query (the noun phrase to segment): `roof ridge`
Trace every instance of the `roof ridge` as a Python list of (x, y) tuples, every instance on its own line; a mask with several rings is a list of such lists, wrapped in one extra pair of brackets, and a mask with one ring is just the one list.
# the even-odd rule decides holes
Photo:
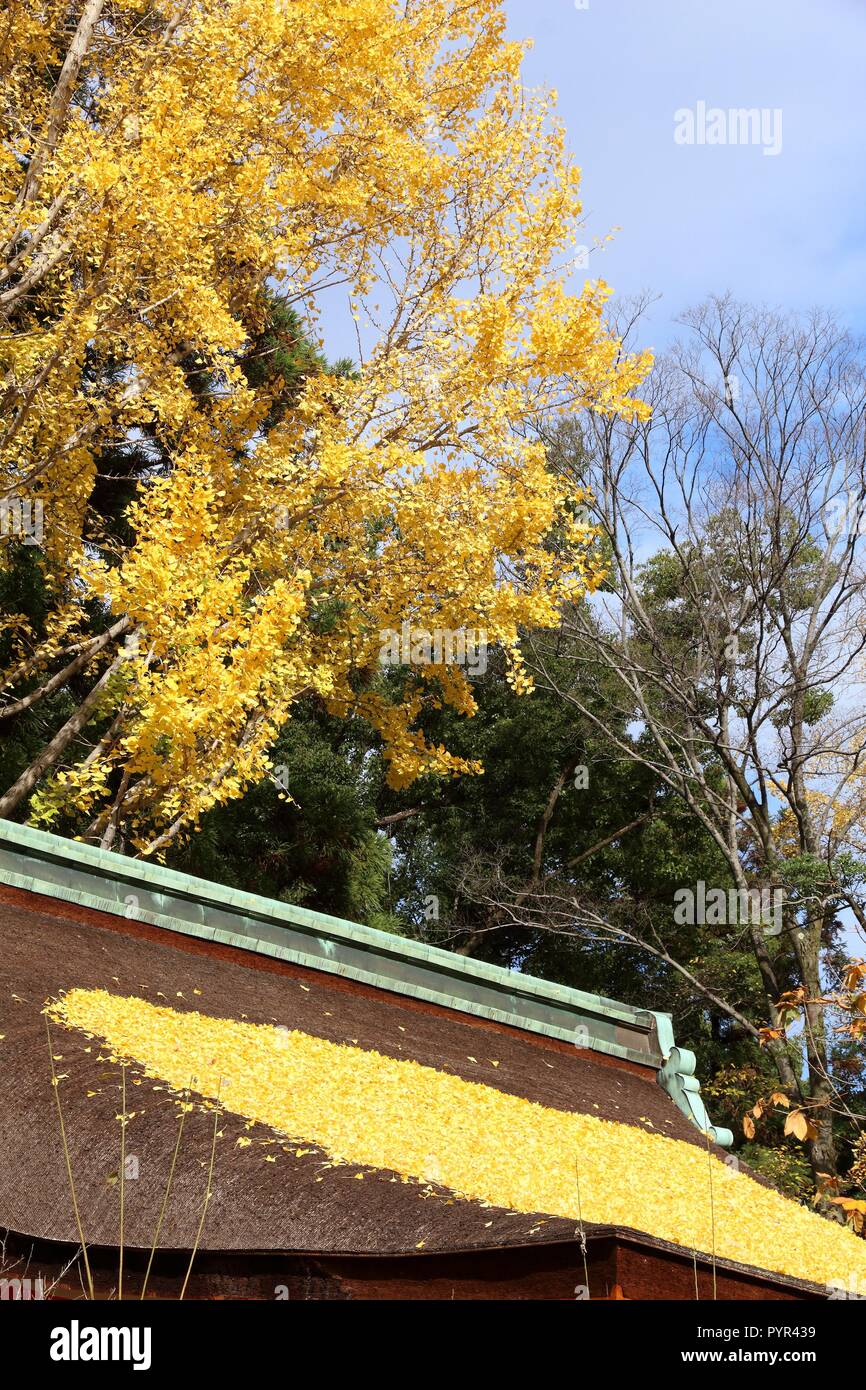
[(382, 988), (634, 1061), (658, 1071), (658, 1079), (682, 1111), (719, 1143), (733, 1142), (728, 1130), (713, 1130), (700, 1097), (693, 1053), (675, 1047), (671, 1014), (636, 1007), (353, 922), (233, 888), (18, 823), (0, 820), (0, 881), (19, 888), (78, 903), (97, 910), (354, 979)]

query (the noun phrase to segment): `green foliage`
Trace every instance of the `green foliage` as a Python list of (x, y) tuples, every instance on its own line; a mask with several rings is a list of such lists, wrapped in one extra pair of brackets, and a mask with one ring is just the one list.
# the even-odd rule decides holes
[[(811, 688), (804, 693), (802, 704), (802, 720), (805, 725), (810, 727), (817, 724), (830, 713), (834, 706), (835, 700), (832, 691), (818, 688)], [(789, 702), (780, 706), (772, 721), (777, 728), (785, 728), (790, 722), (793, 715), (793, 707)]]
[(803, 1149), (790, 1143), (786, 1147), (777, 1146), (771, 1147), (757, 1143), (747, 1143), (739, 1152), (738, 1157), (788, 1195), (798, 1201), (806, 1201), (814, 1191), (814, 1187), (809, 1162)]
[(228, 807), (218, 807), (204, 817), (200, 832), (187, 844), (173, 849), (168, 861), (173, 867), (243, 889), (390, 930), (396, 926), (389, 899), (391, 852), (388, 840), (377, 831), (373, 791), (377, 782), (364, 769), (368, 751), (358, 728), (329, 718), (311, 704), (302, 708), (286, 727), (273, 749), (274, 781), (263, 782)]
[[(41, 550), (13, 541), (4, 541), (0, 567), (0, 612), (6, 621), (0, 633), (0, 670), (13, 665), (17, 645), (15, 639), (28, 632), (38, 639), (44, 638), (53, 600), (46, 581)], [(4, 788), (13, 783), (38, 753), (44, 744), (46, 728), (51, 730), (70, 714), (75, 705), (69, 691), (60, 690), (36, 709), (27, 711), (0, 724), (0, 779)], [(38, 681), (21, 682), (15, 695), (26, 694)]]
[(305, 321), (298, 311), (275, 291), (270, 289), (262, 292), (262, 328), (251, 337), (241, 356), (240, 366), (249, 384), (256, 389), (271, 388), (272, 405), (261, 428), (265, 432), (274, 426), (297, 401), (305, 380), (312, 375), (324, 373), (337, 377), (357, 377), (357, 372), (350, 358), (342, 358), (329, 365), (325, 356), (311, 341)]

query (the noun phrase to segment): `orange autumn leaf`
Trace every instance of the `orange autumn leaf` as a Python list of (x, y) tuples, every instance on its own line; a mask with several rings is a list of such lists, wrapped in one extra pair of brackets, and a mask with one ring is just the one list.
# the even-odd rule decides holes
[(802, 1110), (794, 1109), (786, 1117), (784, 1128), (784, 1135), (792, 1135), (801, 1141), (816, 1138), (818, 1131)]

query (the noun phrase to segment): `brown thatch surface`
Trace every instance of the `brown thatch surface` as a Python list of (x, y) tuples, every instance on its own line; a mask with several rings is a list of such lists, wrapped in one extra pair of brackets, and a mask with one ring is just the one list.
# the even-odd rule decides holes
[[(550, 1106), (636, 1124), (650, 1122), (656, 1132), (703, 1145), (704, 1141), (648, 1074), (504, 1028), (480, 1041), (478, 1023), (406, 999), (300, 969), (263, 972), (254, 965), (180, 947), (169, 934), (108, 918), (66, 917), (66, 905), (4, 889), (0, 903), (0, 1073), (0, 1226), (37, 1238), (78, 1240), (50, 1076), (44, 1002), (73, 987), (98, 988), (221, 1017), (282, 1026), (418, 1062)], [(388, 1254), (465, 1250), (575, 1238), (572, 1221), (515, 1213), (460, 1199), (432, 1184), (393, 1180), (390, 1173), (345, 1165), (324, 1167), (324, 1155), (305, 1144), (302, 1157), (279, 1149), (279, 1163), (264, 1162), (261, 1143), (237, 1148), (237, 1137), (274, 1138), (262, 1125), (249, 1132), (240, 1118), (225, 1115), (217, 1148), (214, 1189), (201, 1242), (203, 1249)], [(119, 1068), (100, 1060), (99, 1046), (77, 1032), (53, 1026), (53, 1047), (84, 1234), (89, 1244), (114, 1245), (118, 1240)], [(126, 1106), (137, 1111), (127, 1131), (127, 1151), (138, 1160), (138, 1177), (125, 1183), (125, 1242), (132, 1247), (150, 1247), (177, 1134), (178, 1111), (174, 1099), (130, 1068)], [(189, 1249), (201, 1214), (212, 1133), (212, 1118), (196, 1109), (188, 1115), (160, 1246)]]

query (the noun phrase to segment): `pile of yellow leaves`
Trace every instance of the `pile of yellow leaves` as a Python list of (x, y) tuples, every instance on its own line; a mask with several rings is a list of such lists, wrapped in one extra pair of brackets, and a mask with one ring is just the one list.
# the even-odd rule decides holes
[(185, 1013), (97, 990), (73, 989), (48, 1009), (54, 1019), (105, 1041), (116, 1059), (140, 1063), (148, 1077), (161, 1079), (179, 1093), (191, 1085), (200, 1095), (293, 1140), (314, 1143), (335, 1159), (438, 1183), (464, 1197), (515, 1210), (630, 1227), (691, 1250), (821, 1284), (866, 1280), (866, 1246), (852, 1233), (812, 1213), (693, 1144), (583, 1114), (563, 1112), (409, 1061), (275, 1027)]

